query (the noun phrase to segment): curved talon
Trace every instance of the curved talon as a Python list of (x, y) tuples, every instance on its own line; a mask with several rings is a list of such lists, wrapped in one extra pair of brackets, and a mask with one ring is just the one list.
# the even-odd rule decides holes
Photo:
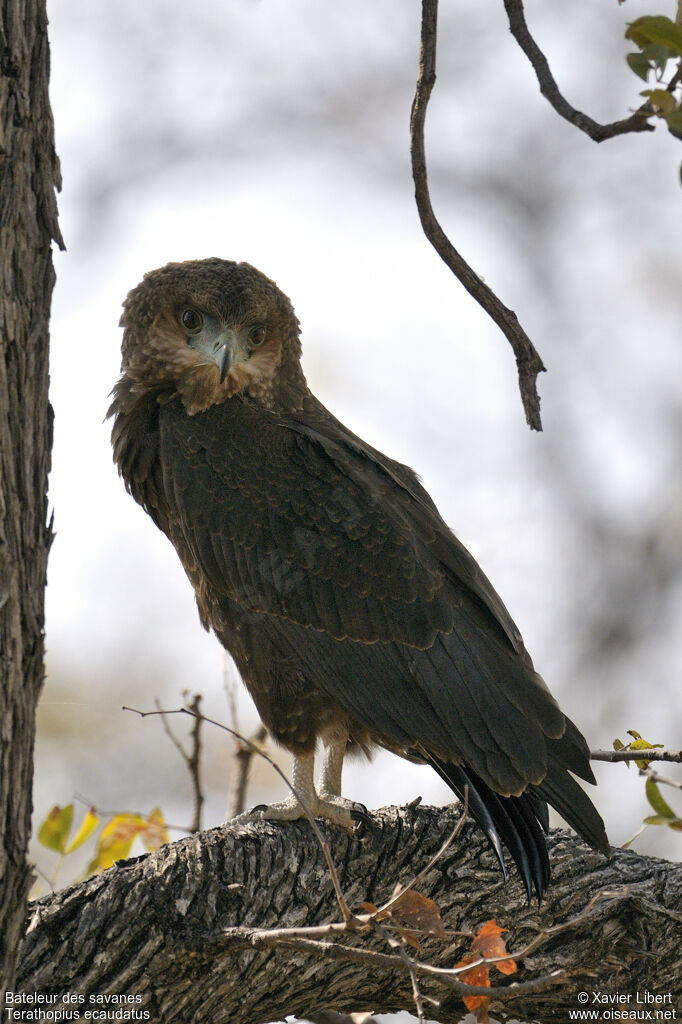
[(366, 806), (360, 803), (355, 803), (350, 811), (350, 815), (353, 821), (366, 826), (372, 831), (376, 831), (375, 824), (366, 807)]

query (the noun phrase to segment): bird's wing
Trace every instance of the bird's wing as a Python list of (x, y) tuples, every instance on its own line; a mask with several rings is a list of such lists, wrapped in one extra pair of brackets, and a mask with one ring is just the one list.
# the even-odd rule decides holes
[[(460, 747), (442, 752), (472, 758), (485, 747), (485, 776), (512, 791), (542, 777), (546, 760), (542, 735), (561, 737), (565, 718), (529, 661), (509, 616), (475, 562), (446, 527), (410, 472), (339, 436), (332, 417), (325, 433), (319, 425), (273, 417), (241, 400), (233, 399), (192, 418), (186, 416), (177, 401), (160, 408), (160, 448), (165, 490), (175, 511), (171, 516), (171, 536), (187, 564), (197, 566), (215, 595), (224, 595), (246, 611), (270, 617), (300, 645), (306, 633), (312, 659), (323, 665), (325, 640), (348, 641), (338, 673), (319, 671), (316, 684), (349, 710), (363, 707), (363, 719), (402, 742), (407, 738), (428, 743), (436, 734), (460, 736)], [(520, 756), (525, 765), (520, 774), (506, 770), (510, 756), (524, 737), (534, 749)], [(420, 701), (423, 711), (423, 726), (413, 731), (414, 710)], [(368, 688), (367, 679), (374, 672), (376, 685)], [(356, 658), (357, 672), (345, 671)], [(495, 774), (492, 761), (501, 761)]]
[(489, 629), (520, 652), (523, 648), (518, 630), (474, 559), (448, 530), (414, 473), (365, 446), (331, 417), (278, 417), (235, 398), (194, 417), (186, 417), (177, 401), (160, 408), (161, 456), (167, 495), (178, 511), (181, 538), (212, 585), (251, 611), (275, 614), (334, 636), (363, 642), (396, 641), (422, 648), (430, 647), (437, 634), (454, 630), (464, 595), (476, 604)]

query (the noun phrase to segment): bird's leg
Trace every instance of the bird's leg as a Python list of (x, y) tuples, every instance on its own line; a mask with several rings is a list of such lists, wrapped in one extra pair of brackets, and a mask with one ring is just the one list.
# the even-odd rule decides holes
[[(315, 818), (321, 818), (353, 830), (355, 822), (350, 813), (354, 806), (351, 802), (332, 795), (321, 799), (314, 787), (314, 752), (302, 755), (294, 755), (292, 773), (292, 786), (295, 792), (286, 799), (266, 806), (262, 805), (232, 821), (245, 821), (253, 818), (254, 813), (258, 812), (262, 818), (269, 820), (297, 820), (306, 817), (306, 808)], [(344, 753), (339, 749), (338, 763), (332, 771), (333, 781), (340, 789), (341, 766)], [(323, 768), (323, 779), (326, 774)], [(342, 743), (344, 750), (346, 741)]]
[(319, 781), (319, 789), (320, 799), (341, 798), (341, 783), (343, 763), (348, 739), (345, 735), (340, 738), (336, 738), (325, 742), (322, 769)]
[(335, 808), (339, 811), (344, 810), (350, 815), (352, 820), (370, 822), (366, 807), (360, 803), (341, 797), (341, 783), (343, 762), (348, 742), (348, 737), (345, 733), (341, 735), (333, 735), (324, 739), (324, 757), (318, 786), (320, 805), (329, 808)]

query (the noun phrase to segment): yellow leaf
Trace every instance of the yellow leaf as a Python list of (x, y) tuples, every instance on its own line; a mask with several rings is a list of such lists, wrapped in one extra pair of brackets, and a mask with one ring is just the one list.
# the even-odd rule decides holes
[(38, 839), (43, 845), (52, 850), (62, 854), (66, 853), (66, 842), (72, 823), (74, 811), (73, 803), (63, 808), (55, 806), (51, 809), (40, 827), (38, 833)]
[(91, 807), (86, 814), (76, 835), (68, 846), (65, 852), (70, 853), (86, 842), (98, 826), (100, 820), (95, 812), (94, 808)]
[(163, 845), (170, 841), (164, 818), (160, 808), (155, 808), (148, 816), (144, 827), (141, 831), (140, 836), (147, 851), (151, 852), (158, 849)]
[(129, 855), (132, 844), (137, 835), (145, 829), (146, 823), (142, 816), (131, 814), (121, 814), (115, 816), (103, 829), (98, 842), (95, 860), (98, 868), (103, 870), (113, 865), (116, 861), (126, 859)]

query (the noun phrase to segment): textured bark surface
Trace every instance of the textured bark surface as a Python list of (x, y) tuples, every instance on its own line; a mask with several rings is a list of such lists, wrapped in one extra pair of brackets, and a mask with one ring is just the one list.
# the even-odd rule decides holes
[(59, 240), (55, 198), (58, 174), (47, 88), (49, 67), (44, 0), (2, 0), (0, 19), (0, 651), (0, 989), (11, 985), (17, 948), (24, 931), (26, 898), (32, 872), (25, 860), (30, 831), (35, 709), (43, 681), (43, 596), (51, 532), (47, 525), (47, 480), (51, 443), (51, 422), (48, 401), (48, 320), (54, 276), (50, 248), (51, 238)]
[[(187, 838), (147, 856), (118, 865), (101, 875), (33, 904), (30, 927), (21, 952), (19, 987), (60, 997), (65, 994), (139, 996), (152, 1021), (203, 1024), (259, 1024), (323, 1010), (388, 1012), (413, 1008), (408, 972), (378, 963), (370, 972), (365, 964), (290, 948), (253, 948), (255, 929), (319, 924), (340, 919), (323, 856), (307, 823), (260, 823), (223, 827)], [(515, 874), (506, 885), (480, 832), (468, 822), (453, 845), (419, 885), (419, 891), (437, 901), (448, 928), (472, 931), (491, 918), (509, 929), (508, 950), (518, 950), (543, 928), (578, 917), (594, 894), (606, 888), (619, 894), (601, 900), (569, 930), (548, 939), (511, 979), (493, 973), (493, 984), (529, 980), (563, 967), (572, 973), (567, 984), (505, 1004), (510, 1016), (529, 1021), (566, 1022), (581, 990), (670, 993), (673, 1008), (680, 1004), (682, 933), (682, 866), (617, 849), (609, 862), (566, 832), (554, 831), (549, 840), (554, 879), (542, 908), (528, 907)], [(457, 818), (452, 809), (420, 808), (376, 812), (376, 830), (350, 836), (335, 828), (327, 829), (332, 855), (351, 909), (387, 898), (397, 881), (405, 883), (435, 854)], [(421, 978), (421, 989), (442, 1004), (428, 1009), (429, 1018), (453, 1024), (464, 1016), (462, 1002), (440, 983)], [(425, 941), (422, 957), (442, 966), (453, 966), (462, 954), (461, 940)], [(341, 938), (347, 945), (394, 952), (376, 941), (352, 934)]]

